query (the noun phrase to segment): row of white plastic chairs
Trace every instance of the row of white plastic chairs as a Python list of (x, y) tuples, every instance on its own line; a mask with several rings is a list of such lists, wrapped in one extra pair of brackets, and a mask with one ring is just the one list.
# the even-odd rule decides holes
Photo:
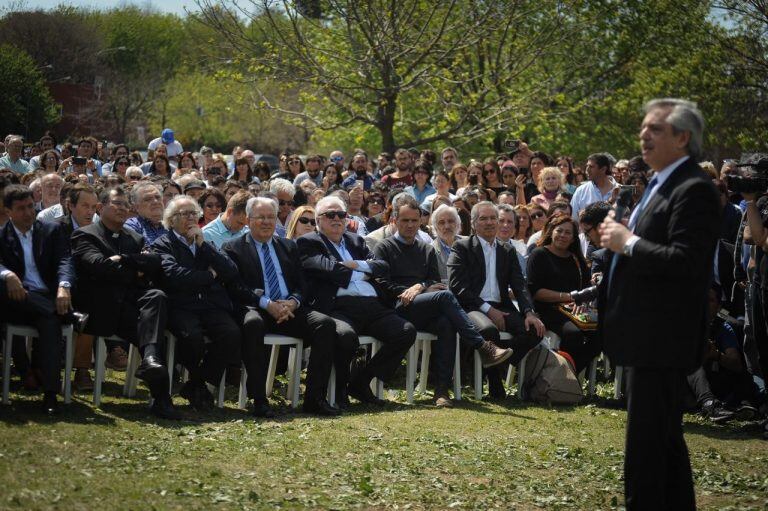
[[(298, 406), (301, 368), (304, 349), (302, 339), (276, 334), (267, 334), (264, 343), (272, 347), (268, 368), (266, 394), (271, 396), (276, 370), (278, 353), (281, 346), (289, 346), (287, 397), (294, 409)], [(431, 333), (419, 331), (406, 359), (406, 398), (408, 403), (413, 403), (415, 393), (425, 394), (426, 390), (431, 344), (437, 337)], [(31, 349), (31, 340), (39, 334), (34, 327), (6, 323), (3, 341), (3, 375), (2, 404), (9, 404), (12, 337), (17, 336), (26, 338), (27, 350)], [(94, 359), (95, 373), (93, 399), (94, 406), (100, 406), (102, 395), (102, 386), (105, 376), (106, 340), (123, 341), (117, 337), (96, 337)], [(73, 361), (73, 327), (65, 324), (62, 328), (62, 336), (65, 341), (65, 377), (62, 383), (65, 404), (71, 402), (71, 377)], [(123, 394), (128, 397), (135, 396), (137, 384), (135, 372), (140, 362), (139, 350), (130, 345)], [(457, 336), (453, 388), (455, 400), (461, 400), (460, 345)], [(483, 390), (482, 365), (479, 354), (474, 355), (474, 383), (475, 399), (481, 399)], [(173, 375), (176, 339), (172, 334), (166, 332), (167, 344), (166, 358), (169, 374), (169, 382), (173, 383)], [(238, 407), (244, 409), (247, 403), (246, 382), (247, 372), (242, 366), (238, 400)], [(597, 357), (590, 365), (588, 373), (588, 393), (592, 396), (595, 392)], [(359, 336), (360, 345), (371, 346), (371, 356), (375, 355), (381, 344), (375, 337)], [(555, 333), (547, 331), (543, 340), (550, 348), (557, 349), (560, 340)], [(224, 402), (226, 373), (221, 379), (216, 398), (217, 405), (223, 408)], [(621, 392), (622, 367), (617, 367), (615, 373), (615, 386), (614, 397), (619, 399)], [(335, 404), (335, 373), (333, 370), (328, 385), (328, 401)], [(383, 382), (374, 379), (371, 385), (373, 393), (383, 398)], [(525, 372), (526, 357), (522, 359), (518, 372), (518, 388), (522, 387), (522, 378)], [(507, 376), (507, 386), (513, 385), (514, 368), (510, 365)], [(421, 357), (421, 369), (418, 388), (415, 387), (419, 354)], [(512, 338), (509, 334), (502, 332), (499, 337), (503, 340)], [(607, 375), (608, 364), (605, 358)]]

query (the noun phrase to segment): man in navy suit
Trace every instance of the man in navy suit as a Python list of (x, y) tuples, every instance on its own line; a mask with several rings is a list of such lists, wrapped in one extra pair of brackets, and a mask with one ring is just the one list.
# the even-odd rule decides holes
[[(337, 197), (325, 197), (316, 204), (316, 218), (319, 232), (306, 234), (297, 240), (303, 266), (310, 290), (309, 303), (311, 307), (332, 317), (335, 321), (338, 338), (335, 359), (340, 407), (347, 407), (348, 395), (364, 403), (384, 404), (370, 391), (369, 384), (373, 378), (387, 380), (392, 376), (415, 340), (416, 327), (396, 314), (394, 310), (383, 303), (388, 299), (373, 279), (387, 276), (389, 268), (387, 263), (375, 258), (359, 235), (346, 231), (347, 212), (345, 203)], [(358, 344), (358, 334), (374, 336), (384, 345), (356, 375), (349, 379), (349, 366)]]
[(305, 412), (327, 416), (340, 415), (340, 410), (326, 401), (327, 382), (331, 371), (336, 333), (333, 319), (304, 305), (305, 285), (298, 250), (294, 241), (274, 236), (279, 204), (269, 197), (249, 198), (245, 208), (249, 223), (249, 232), (224, 243), (222, 249), (238, 267), (238, 276), (226, 285), (235, 304), (235, 315), (243, 326), (242, 358), (248, 373), (247, 386), (248, 394), (254, 401), (253, 414), (258, 417), (273, 416), (264, 393), (267, 373), (264, 350), (264, 335), (268, 332), (303, 338), (305, 347), (311, 347), (303, 408)]
[(31, 190), (22, 185), (11, 185), (4, 190), (4, 207), (9, 220), (2, 230), (0, 248), (0, 314), (3, 321), (32, 325), (38, 330), (39, 338), (33, 354), (33, 365), (39, 369), (43, 391), (43, 411), (48, 414), (58, 413), (56, 395), (60, 388), (61, 354), (61, 326), (63, 318), (71, 312), (71, 296), (70, 289), (75, 280), (68, 242), (60, 224), (35, 221), (35, 208)]
[(643, 159), (655, 173), (626, 226), (615, 221), (612, 212), (600, 226), (601, 244), (614, 253), (601, 284), (599, 299), (600, 325), (607, 353), (613, 363), (627, 368), (627, 428), (625, 460), (625, 490), (627, 510), (695, 510), (695, 500), (690, 463), (682, 429), (683, 398), (686, 388), (686, 374), (700, 365), (706, 340), (707, 294), (713, 275), (714, 253), (721, 225), (721, 207), (715, 186), (695, 161), (701, 155), (704, 121), (695, 104), (677, 98), (649, 101), (639, 133)]

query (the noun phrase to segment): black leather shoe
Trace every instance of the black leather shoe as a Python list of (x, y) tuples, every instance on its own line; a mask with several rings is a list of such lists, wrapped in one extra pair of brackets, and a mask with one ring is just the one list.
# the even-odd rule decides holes
[(251, 414), (256, 417), (263, 418), (271, 418), (275, 416), (274, 412), (267, 402), (254, 402), (253, 408)]
[(318, 400), (305, 401), (303, 404), (303, 411), (306, 413), (323, 416), (338, 416), (342, 413), (340, 409), (329, 404), (326, 399), (320, 399)]
[(42, 406), (42, 410), (44, 414), (51, 416), (58, 415), (60, 411), (59, 406), (55, 392), (45, 392), (43, 396)]
[(156, 417), (171, 420), (181, 420), (182, 417), (179, 411), (173, 406), (172, 402), (168, 396), (157, 398), (155, 398), (150, 410)]
[(348, 385), (347, 392), (348, 396), (352, 397), (362, 403), (369, 404), (373, 404), (379, 406), (384, 406), (387, 402), (376, 397), (371, 390), (369, 384), (366, 382), (357, 381), (359, 382), (350, 382)]
[(89, 316), (87, 313), (82, 313), (73, 311), (66, 315), (63, 320), (63, 323), (68, 324), (72, 324), (75, 332), (79, 333), (83, 333), (88, 322)]
[(213, 409), (213, 397), (206, 387), (204, 383), (199, 382), (187, 381), (179, 391), (180, 396), (188, 400), (191, 407), (196, 410), (201, 411)]
[(136, 377), (144, 381), (150, 385), (156, 383), (161, 379), (167, 379), (168, 375), (167, 368), (157, 356), (153, 355), (147, 355), (142, 361), (135, 373)]

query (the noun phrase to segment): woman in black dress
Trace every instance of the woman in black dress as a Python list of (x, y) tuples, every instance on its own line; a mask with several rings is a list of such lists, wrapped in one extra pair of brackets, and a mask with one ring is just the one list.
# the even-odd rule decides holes
[(582, 331), (558, 309), (558, 305), (572, 303), (570, 292), (590, 286), (590, 274), (580, 248), (577, 223), (568, 215), (554, 215), (547, 224), (537, 247), (529, 255), (527, 264), (528, 282), (535, 308), (547, 328), (561, 338), (560, 349), (570, 354), (574, 361), (577, 374), (589, 364), (592, 359), (600, 353), (601, 349), (596, 333)]

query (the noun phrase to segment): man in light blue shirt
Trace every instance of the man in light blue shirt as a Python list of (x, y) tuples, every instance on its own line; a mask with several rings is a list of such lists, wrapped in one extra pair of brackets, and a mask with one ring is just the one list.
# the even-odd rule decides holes
[(24, 160), (21, 157), (23, 150), (23, 141), (21, 137), (17, 136), (13, 136), (9, 140), (8, 144), (6, 146), (7, 154), (0, 159), (0, 168), (9, 168), (20, 175), (25, 174), (30, 171), (29, 163)]
[(248, 221), (246, 211), (246, 206), (248, 201), (252, 196), (249, 192), (242, 190), (231, 197), (227, 204), (226, 210), (215, 219), (202, 228), (204, 239), (212, 243), (220, 249), (225, 242), (249, 232)]
[(579, 222), (579, 215), (582, 210), (593, 203), (603, 201), (610, 202), (613, 195), (613, 190), (619, 186), (610, 174), (611, 161), (605, 154), (597, 153), (589, 156), (585, 167), (590, 181), (583, 184), (577, 188), (571, 200), (572, 217), (575, 221)]

